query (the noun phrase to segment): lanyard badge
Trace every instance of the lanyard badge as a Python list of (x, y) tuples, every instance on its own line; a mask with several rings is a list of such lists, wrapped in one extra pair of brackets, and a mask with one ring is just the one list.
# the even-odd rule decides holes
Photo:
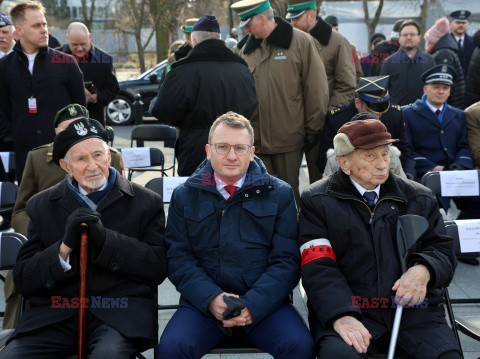
[(29, 113), (37, 113), (37, 105), (36, 98), (31, 97), (31, 98), (28, 99), (28, 103)]

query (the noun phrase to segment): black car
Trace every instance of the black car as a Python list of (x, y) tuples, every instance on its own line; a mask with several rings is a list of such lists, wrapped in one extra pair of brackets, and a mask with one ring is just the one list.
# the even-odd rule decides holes
[(132, 104), (133, 104), (135, 95), (140, 94), (142, 98), (144, 114), (146, 116), (150, 116), (149, 108), (151, 100), (156, 97), (158, 92), (159, 82), (162, 76), (168, 60), (164, 60), (142, 74), (135, 78), (123, 81), (119, 81), (120, 90), (115, 99), (110, 102), (106, 108), (106, 119), (108, 124), (113, 125), (126, 125), (132, 123), (134, 120)]

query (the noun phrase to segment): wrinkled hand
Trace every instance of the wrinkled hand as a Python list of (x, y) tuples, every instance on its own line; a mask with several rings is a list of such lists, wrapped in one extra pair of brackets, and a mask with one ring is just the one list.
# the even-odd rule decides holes
[(209, 310), (216, 319), (220, 321), (223, 321), (223, 313), (228, 308), (223, 298), (223, 295), (238, 297), (236, 298), (240, 297), (239, 296), (235, 294), (223, 292), (211, 300), (208, 307)]
[(317, 134), (308, 134), (307, 132), (305, 139), (305, 153), (306, 153), (310, 152), (317, 143), (319, 139), (319, 135)]
[(371, 335), (362, 323), (355, 318), (351, 316), (345, 316), (336, 320), (333, 324), (334, 329), (348, 345), (353, 346), (355, 350), (359, 353), (366, 353), (370, 342)]
[(62, 242), (69, 248), (73, 250), (77, 249), (80, 244), (80, 238), (81, 232), (80, 225), (83, 223), (90, 225), (100, 220), (100, 215), (96, 212), (90, 209), (84, 208), (78, 208), (72, 213), (67, 217), (65, 231), (64, 236)]
[(226, 327), (244, 326), (249, 325), (253, 323), (253, 319), (250, 312), (249, 312), (248, 308), (244, 308), (239, 316), (233, 318), (228, 320), (223, 320), (223, 326)]
[(438, 171), (442, 171), (444, 170), (444, 166), (436, 166), (429, 171), (430, 172)]
[(411, 267), (397, 280), (392, 288), (392, 290), (396, 291), (395, 302), (398, 305), (407, 306), (412, 306), (421, 304), (424, 301), (427, 290), (427, 285), (430, 279), (430, 273), (427, 267), (421, 264)]
[(97, 94), (93, 94), (87, 89), (85, 89), (85, 91), (87, 103), (96, 103), (97, 101)]

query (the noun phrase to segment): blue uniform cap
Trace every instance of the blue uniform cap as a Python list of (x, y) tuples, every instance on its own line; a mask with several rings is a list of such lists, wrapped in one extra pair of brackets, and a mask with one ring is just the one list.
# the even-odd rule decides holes
[(450, 16), (452, 20), (452, 21), (463, 22), (468, 22), (468, 20), (471, 14), (471, 12), (467, 10), (458, 10), (451, 13)]
[(195, 31), (200, 31), (213, 32), (220, 33), (220, 28), (217, 20), (215, 16), (213, 15), (202, 15), (193, 27), (192, 32)]
[(444, 64), (440, 64), (428, 70), (422, 74), (421, 79), (425, 84), (431, 84), (436, 83), (445, 84), (451, 86), (456, 80), (457, 76), (457, 72), (454, 68), (449, 65)]

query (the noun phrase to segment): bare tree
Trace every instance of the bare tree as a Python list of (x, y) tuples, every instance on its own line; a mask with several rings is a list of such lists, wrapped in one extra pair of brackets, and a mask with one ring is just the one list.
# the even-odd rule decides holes
[[(97, 0), (90, 0), (90, 4), (87, 5), (87, 0), (81, 0), (81, 15), (83, 23), (87, 26), (88, 30), (89, 28), (90, 30), (93, 22), (93, 18), (95, 14), (95, 1)], [(90, 5), (90, 8), (87, 6)]]
[(285, 18), (287, 10), (287, 1), (285, 0), (272, 0), (271, 2), (270, 0), (271, 6), (275, 11), (275, 15), (280, 17)]
[(375, 12), (373, 19), (370, 19), (368, 5), (368, 0), (362, 0), (362, 3), (364, 11), (364, 21), (367, 26), (368, 32), (368, 39), (370, 39), (374, 32), (379, 21), (384, 3), (384, 0), (379, 0), (379, 4)]

